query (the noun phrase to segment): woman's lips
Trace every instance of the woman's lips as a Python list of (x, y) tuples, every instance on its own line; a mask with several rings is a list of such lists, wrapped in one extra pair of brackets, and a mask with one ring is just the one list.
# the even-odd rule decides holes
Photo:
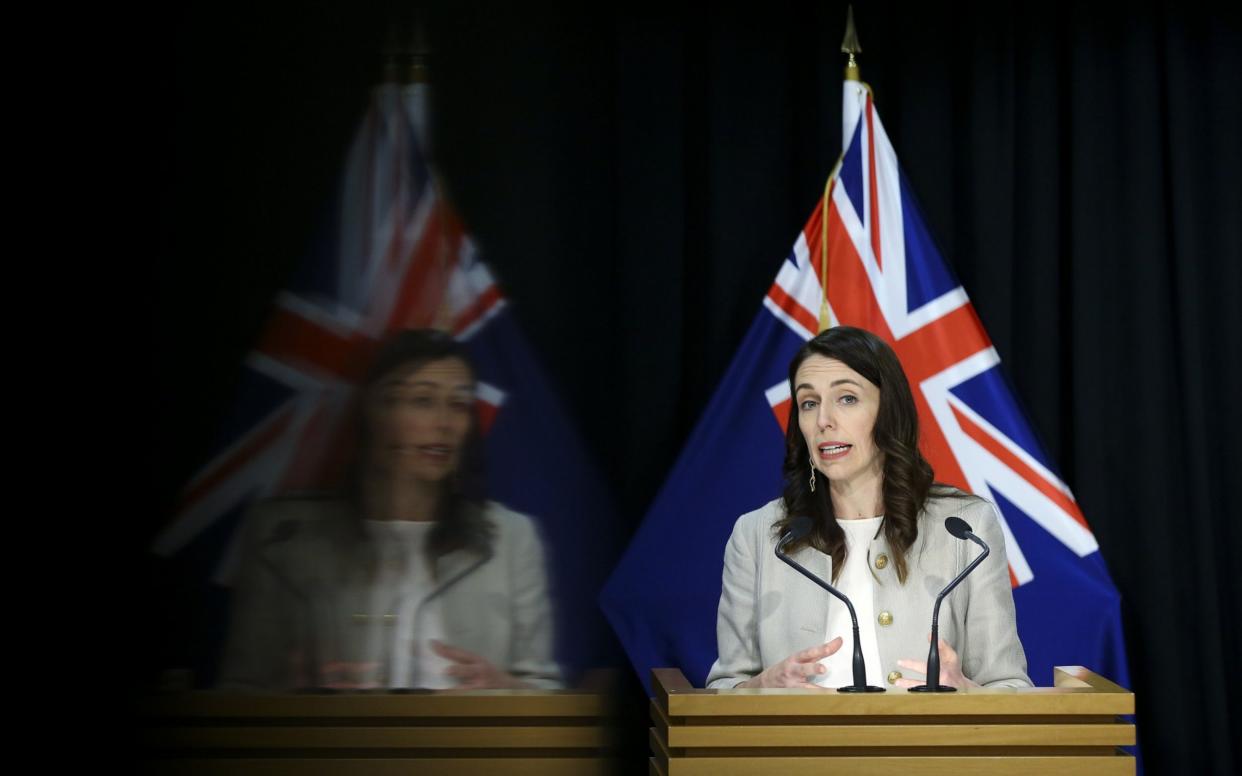
[(836, 442), (820, 444), (818, 448), (820, 458), (824, 461), (829, 461), (841, 459), (849, 453), (852, 448), (852, 445)]
[(451, 456), (453, 451), (452, 447), (444, 445), (405, 445), (396, 447), (397, 452), (404, 456), (417, 456), (436, 461), (441, 461), (448, 460)]

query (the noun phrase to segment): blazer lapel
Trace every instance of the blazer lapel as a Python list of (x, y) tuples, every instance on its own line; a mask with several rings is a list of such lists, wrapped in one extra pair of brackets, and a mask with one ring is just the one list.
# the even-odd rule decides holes
[(491, 554), (482, 555), (475, 551), (461, 550), (455, 550), (437, 558), (435, 567), (436, 571), (435, 585), (424, 599), (424, 601), (441, 596), (450, 588), (485, 562)]
[[(782, 592), (783, 633), (790, 634), (792, 640), (787, 654), (820, 645), (825, 641), (830, 594), (785, 563), (778, 561), (780, 568), (779, 588)], [(810, 547), (803, 547), (789, 556), (819, 578), (831, 582), (831, 557)]]

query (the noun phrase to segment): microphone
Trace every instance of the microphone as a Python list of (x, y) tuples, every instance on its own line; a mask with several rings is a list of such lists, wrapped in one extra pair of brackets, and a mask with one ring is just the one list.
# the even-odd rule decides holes
[(776, 556), (811, 581), (846, 604), (851, 618), (853, 634), (853, 649), (852, 666), (854, 685), (837, 688), (838, 692), (847, 693), (864, 693), (885, 692), (885, 688), (867, 685), (865, 667), (859, 631), (859, 625), (855, 610), (849, 599), (830, 584), (809, 571), (784, 553), (784, 548), (790, 544), (806, 537), (812, 529), (811, 517), (799, 516), (792, 521), (788, 530), (779, 540), (775, 550)]
[(938, 619), (941, 602), (947, 594), (951, 591), (990, 554), (990, 549), (982, 539), (975, 535), (968, 524), (958, 516), (949, 516), (945, 522), (945, 528), (951, 535), (960, 540), (969, 540), (980, 546), (984, 551), (940, 592), (935, 601), (931, 629), (931, 642), (927, 663), (926, 684), (910, 688), (908, 692), (955, 692), (956, 688), (939, 684), (940, 662), (938, 647)]
[(263, 553), (273, 545), (291, 540), (297, 533), (300, 525), (293, 520), (285, 520), (278, 524), (271, 534), (263, 541), (258, 550), (258, 561), (294, 596), (299, 599), (305, 608), (307, 637), (306, 652), (309, 668), (308, 673), (309, 685), (295, 688), (294, 693), (336, 693), (336, 689), (323, 686), (318, 653), (318, 633), (315, 626), (314, 607), (309, 597), (274, 563)]

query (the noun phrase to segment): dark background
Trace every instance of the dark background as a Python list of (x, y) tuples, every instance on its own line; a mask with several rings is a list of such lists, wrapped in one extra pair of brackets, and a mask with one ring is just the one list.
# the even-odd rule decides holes
[[(1238, 725), (1239, 594), (1234, 574), (1242, 514), (1235, 501), (1242, 378), (1242, 28), (1237, 11), (1184, 3), (978, 5), (856, 2), (862, 71), (936, 238), (974, 303), (1043, 442), (1077, 496), (1122, 596), (1140, 739), (1149, 773), (1231, 773), (1239, 763), (1228, 738)], [(636, 527), (756, 313), (768, 286), (819, 196), (839, 150), (844, 3), (767, 3), (732, 9), (615, 9), (455, 3), (428, 6), (436, 96), (433, 121), (440, 173), (617, 499), (627, 531)], [(166, 81), (152, 86), (176, 117), (159, 159), (161, 224), (152, 310), (158, 402), (152, 409), (152, 504), (136, 532), (139, 553), (168, 518), (178, 490), (207, 456), (245, 354), (325, 214), (348, 142), (379, 73), (385, 31), (411, 11), (403, 4), (319, 4), (289, 12), (194, 2), (182, 6)], [(161, 662), (188, 625), (156, 622), (166, 630)]]

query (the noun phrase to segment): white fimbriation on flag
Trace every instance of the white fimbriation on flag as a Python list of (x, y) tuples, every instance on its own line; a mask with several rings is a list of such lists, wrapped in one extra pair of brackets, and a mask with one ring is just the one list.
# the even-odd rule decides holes
[[(911, 309), (907, 273), (908, 261), (899, 163), (877, 112), (869, 105), (870, 91), (859, 81), (845, 80), (843, 91), (842, 133), (843, 159), (857, 133), (862, 167), (860, 203), (853, 200), (838, 176), (830, 187), (831, 206), (857, 254), (880, 314), (894, 340), (900, 340), (969, 304), (965, 290), (958, 285)], [(971, 491), (995, 501), (995, 489), (1081, 558), (1099, 549), (1094, 538), (1079, 515), (1071, 514), (1062, 504), (1074, 502), (1070, 489), (1033, 455), (996, 428), (950, 390), (998, 365), (999, 357), (989, 344), (912, 386), (922, 394)], [(824, 294), (821, 282), (823, 256), (810, 256), (805, 233), (798, 236), (792, 255), (783, 263), (764, 303), (769, 311), (803, 339), (811, 339)], [(1019, 585), (1031, 581), (1035, 574), (1002, 513), (1001, 522), (1014, 579)], [(964, 417), (1027, 468), (1022, 475), (964, 430), (958, 416)], [(767, 390), (768, 403), (774, 408), (788, 400), (788, 388), (778, 383)], [(827, 302), (830, 324), (841, 323), (836, 310)], [(1031, 481), (1043, 479), (1042, 488)], [(1049, 497), (1050, 491), (1065, 498)], [(829, 288), (834, 281), (829, 271)]]
[[(281, 292), (274, 303), (275, 317), (298, 327), (294, 345), (283, 341), (280, 352), (267, 352), (262, 343), (245, 358), (246, 369), (290, 390), (291, 394), (203, 468), (185, 490), (189, 497), (171, 524), (156, 537), (152, 550), (165, 558), (181, 550), (237, 504), (306, 486), (328, 465), (347, 419), (357, 377), (337, 374), (339, 363), (321, 361), (316, 345), (322, 340), (336, 346), (355, 347), (377, 342), (392, 328), (433, 317), (429, 306), (442, 306), (448, 313), (446, 322), (463, 340), (476, 332), (506, 304), (468, 237), (446, 240), (447, 218), (429, 163), (426, 117), (427, 85), (386, 83), (374, 88), (371, 106), (349, 148), (338, 194), (336, 217), (338, 230), (333, 248), (335, 291), (330, 295)], [(228, 581), (235, 568), (240, 534), (236, 534), (217, 567), (216, 581)], [(480, 400), (496, 408), (503, 403), (503, 391), (482, 384)], [(411, 284), (417, 282), (421, 293), (409, 296)]]

